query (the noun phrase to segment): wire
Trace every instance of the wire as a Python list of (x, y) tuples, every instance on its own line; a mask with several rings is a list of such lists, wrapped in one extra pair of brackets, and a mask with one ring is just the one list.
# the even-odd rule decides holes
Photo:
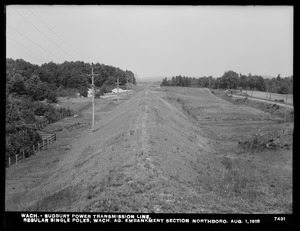
[(45, 23), (35, 14), (26, 6), (25, 6), (28, 11), (34, 16), (46, 27), (58, 38), (66, 45), (75, 53), (80, 56), (81, 56), (83, 55), (79, 53), (66, 42), (54, 31)]
[[(23, 49), (21, 49), (21, 50), (32, 58), (39, 62), (41, 62), (41, 60), (40, 60), (35, 57), (34, 57), (28, 52)], [(8, 45), (9, 45), (14, 48), (18, 50), (20, 50), (14, 46), (8, 41)]]
[(24, 37), (33, 43), (37, 46), (39, 47), (45, 51), (49, 54), (59, 59), (60, 59), (60, 58), (50, 52), (42, 47), (40, 45), (33, 41), (22, 33), (17, 30), (13, 27), (11, 25), (7, 24), (9, 27)]
[(27, 48), (25, 49), (27, 50), (32, 53), (33, 53), (46, 61), (47, 61), (47, 59), (35, 52), (33, 52), (33, 50), (27, 47), (20, 43), (16, 40), (14, 39), (10, 36), (7, 37), (10, 37), (9, 40), (5, 40), (8, 41), (13, 41), (17, 44), (23, 48)]
[(76, 60), (76, 58), (75, 57), (71, 55), (62, 48), (51, 39), (38, 28), (33, 24), (24, 16), (16, 10), (12, 8), (10, 9), (12, 9), (22, 17), (30, 24), (39, 32), (50, 41), (57, 47), (63, 51), (64, 53)]

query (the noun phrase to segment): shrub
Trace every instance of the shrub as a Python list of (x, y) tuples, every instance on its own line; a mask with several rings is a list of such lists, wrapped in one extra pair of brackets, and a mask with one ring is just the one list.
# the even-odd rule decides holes
[(45, 98), (51, 103), (56, 103), (58, 102), (56, 93), (55, 92), (51, 90), (47, 90), (45, 93), (44, 98)]
[(77, 95), (75, 94), (79, 92), (78, 91), (77, 89), (65, 88), (59, 87), (57, 91), (57, 96), (62, 97), (74, 97)]
[(78, 89), (78, 90), (81, 96), (86, 97), (88, 96), (88, 88), (84, 86), (83, 86)]
[(283, 84), (279, 87), (278, 92), (280, 94), (287, 94), (289, 92), (289, 88), (287, 84)]
[(48, 120), (53, 121), (57, 120), (56, 119), (60, 114), (58, 110), (55, 110), (55, 108), (51, 106), (50, 106), (46, 112), (45, 111), (44, 117)]
[(49, 109), (49, 106), (44, 104), (45, 103), (39, 102), (35, 102), (33, 110), (35, 115), (39, 116), (43, 116)]

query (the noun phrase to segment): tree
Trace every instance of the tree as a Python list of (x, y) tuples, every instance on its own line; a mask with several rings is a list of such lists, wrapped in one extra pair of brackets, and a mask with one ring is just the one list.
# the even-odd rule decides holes
[(162, 81), (161, 86), (169, 86), (169, 84), (166, 76)]
[(27, 93), (25, 84), (24, 83), (24, 78), (19, 74), (15, 74), (12, 79), (11, 78), (7, 85), (7, 86), (9, 93), (13, 93), (17, 94), (22, 95)]
[(279, 87), (278, 92), (280, 94), (288, 94), (289, 88), (287, 84), (285, 83), (284, 83)]
[(235, 88), (233, 89), (237, 88), (239, 81), (238, 77), (238, 73), (235, 72), (231, 70), (230, 71), (226, 71), (223, 75), (222, 77), (225, 84), (226, 84), (227, 88)]

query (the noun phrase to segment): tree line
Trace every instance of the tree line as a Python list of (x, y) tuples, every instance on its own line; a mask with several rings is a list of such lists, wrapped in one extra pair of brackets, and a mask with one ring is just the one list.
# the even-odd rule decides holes
[(174, 76), (169, 79), (166, 76), (162, 81), (161, 86), (174, 86), (197, 87), (204, 87), (214, 89), (242, 89), (262, 91), (267, 91), (272, 93), (287, 94), (293, 94), (293, 76), (286, 77), (282, 78), (279, 74), (276, 78), (264, 78), (258, 75), (251, 75), (251, 72), (247, 75), (239, 74), (231, 70), (225, 72), (221, 77), (215, 78), (211, 76), (205, 76), (197, 78), (178, 75), (179, 76)]
[[(8, 58), (6, 61), (6, 156), (15, 155), (22, 148), (34, 145), (40, 142), (41, 138), (33, 128), (35, 123), (41, 118), (52, 120), (63, 114), (68, 114), (71, 110), (56, 107), (57, 99), (60, 96), (68, 96), (77, 92), (84, 96), (87, 96), (87, 91), (91, 84), (91, 64), (78, 61), (76, 62), (66, 62), (59, 64), (52, 62), (42, 64), (41, 66), (32, 64), (22, 59), (15, 60)], [(95, 86), (104, 89), (108, 86), (114, 85), (119, 77), (120, 86), (126, 84), (127, 78), (135, 84), (136, 82), (133, 72), (115, 67), (97, 63), (93, 65), (95, 76)]]
[[(7, 87), (8, 91), (29, 95), (34, 100), (42, 100), (48, 97), (51, 101), (51, 94), (55, 93), (58, 95), (65, 89), (75, 89), (84, 96), (87, 94), (87, 90), (91, 85), (91, 78), (89, 75), (92, 67), (90, 63), (85, 63), (81, 61), (71, 62), (66, 62), (59, 64), (53, 62), (45, 63), (40, 66), (32, 64), (21, 59), (14, 60), (9, 58), (10, 59), (6, 59), (6, 73)], [(104, 86), (108, 86), (115, 85), (118, 77), (121, 86), (126, 84), (128, 78), (129, 82), (133, 81), (133, 84), (136, 84), (136, 80), (132, 71), (128, 70), (123, 70), (117, 67), (97, 63), (93, 65), (95, 75), (94, 79), (94, 83), (96, 87), (100, 88)], [(52, 94), (52, 100), (54, 97)]]

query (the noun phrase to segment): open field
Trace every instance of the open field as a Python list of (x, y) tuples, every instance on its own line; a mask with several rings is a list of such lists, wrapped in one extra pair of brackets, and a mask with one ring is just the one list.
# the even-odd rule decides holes
[[(254, 108), (230, 103), (215, 96), (208, 89), (173, 87), (161, 87), (147, 85), (139, 87), (129, 99), (125, 98), (117, 105), (115, 100), (101, 99), (95, 103), (96, 124), (94, 133), (90, 131), (91, 110), (85, 111), (78, 117), (65, 119), (48, 127), (49, 131), (58, 131), (58, 141), (45, 150), (13, 167), (6, 170), (6, 199), (5, 210), (10, 211), (51, 211), (118, 212), (193, 213), (292, 213), (292, 143), (293, 123), (279, 123), (269, 120), (264, 120), (266, 113)], [(69, 132), (57, 127), (76, 122), (87, 123), (84, 127)]]

